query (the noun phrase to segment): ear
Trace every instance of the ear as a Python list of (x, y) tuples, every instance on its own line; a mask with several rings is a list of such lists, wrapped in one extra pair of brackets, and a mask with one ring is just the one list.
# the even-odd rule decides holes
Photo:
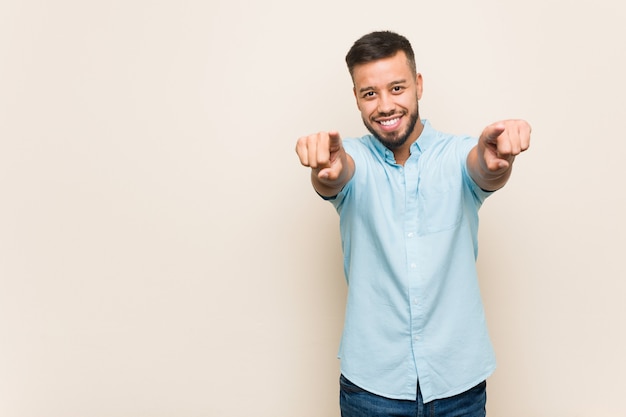
[(357, 107), (359, 110), (359, 111), (361, 110), (359, 101), (356, 90), (356, 87), (353, 87), (353, 92), (355, 99)]
[(423, 79), (421, 74), (419, 73), (417, 73), (416, 78), (416, 82), (417, 96), (418, 100), (420, 100), (422, 95), (423, 89)]

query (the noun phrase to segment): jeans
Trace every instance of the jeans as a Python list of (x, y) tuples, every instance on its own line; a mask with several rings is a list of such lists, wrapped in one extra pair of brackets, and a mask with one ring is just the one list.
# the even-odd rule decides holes
[(485, 381), (465, 392), (452, 397), (430, 401), (425, 405), (418, 385), (417, 401), (391, 399), (373, 394), (360, 388), (341, 375), (340, 380), (340, 399), (341, 417), (486, 417), (486, 385)]

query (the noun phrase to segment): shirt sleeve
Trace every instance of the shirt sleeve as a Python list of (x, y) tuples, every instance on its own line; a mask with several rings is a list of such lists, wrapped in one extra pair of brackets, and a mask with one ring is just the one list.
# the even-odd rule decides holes
[(460, 145), (459, 150), (460, 157), (462, 162), (464, 182), (471, 191), (476, 203), (480, 206), (487, 198), (496, 191), (490, 191), (484, 190), (478, 186), (469, 173), (467, 162), (467, 158), (470, 152), (477, 143), (479, 138), (473, 137), (464, 137), (459, 141)]
[(354, 162), (355, 170), (352, 177), (348, 182), (336, 196), (323, 198), (332, 203), (336, 210), (340, 212), (342, 206), (346, 198), (351, 192), (352, 187), (355, 182), (355, 178), (359, 173), (359, 167), (363, 165), (362, 156), (362, 151), (359, 146), (360, 142), (355, 139), (345, 139), (342, 143), (347, 154), (351, 156)]

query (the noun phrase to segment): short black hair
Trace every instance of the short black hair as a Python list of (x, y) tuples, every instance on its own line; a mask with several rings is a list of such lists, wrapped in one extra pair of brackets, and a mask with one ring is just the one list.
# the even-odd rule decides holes
[(414, 75), (417, 74), (414, 52), (410, 43), (406, 37), (390, 31), (376, 31), (365, 35), (358, 39), (353, 45), (347, 54), (345, 59), (351, 76), (353, 76), (353, 71), (355, 66), (394, 56), (397, 52), (402, 51), (405, 53), (409, 65)]

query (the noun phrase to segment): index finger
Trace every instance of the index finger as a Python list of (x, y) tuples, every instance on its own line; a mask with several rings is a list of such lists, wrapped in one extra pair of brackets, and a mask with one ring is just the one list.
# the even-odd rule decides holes
[(332, 147), (336, 147), (341, 145), (341, 138), (339, 132), (335, 131), (330, 131), (328, 132), (329, 142), (329, 146)]

